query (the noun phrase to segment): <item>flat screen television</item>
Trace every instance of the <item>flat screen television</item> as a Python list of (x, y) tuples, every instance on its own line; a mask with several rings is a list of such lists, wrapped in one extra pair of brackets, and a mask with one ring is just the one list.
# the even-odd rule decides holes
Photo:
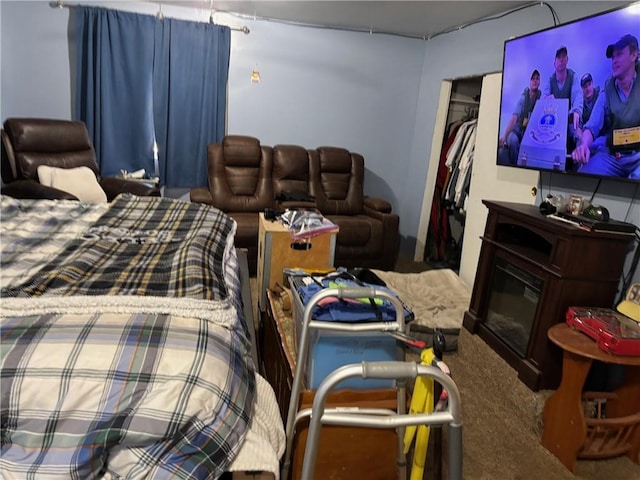
[(640, 37), (640, 1), (625, 6), (506, 41), (504, 49), (497, 164), (513, 167), (640, 182), (640, 64), (638, 58), (638, 41)]

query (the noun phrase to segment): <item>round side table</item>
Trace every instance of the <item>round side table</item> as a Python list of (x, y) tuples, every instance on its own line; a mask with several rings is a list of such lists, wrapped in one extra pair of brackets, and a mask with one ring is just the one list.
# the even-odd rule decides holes
[[(549, 329), (548, 336), (551, 341), (563, 349), (563, 367), (561, 383), (558, 388), (545, 403), (543, 415), (544, 428), (540, 443), (551, 452), (571, 471), (575, 469), (577, 458), (605, 458), (625, 454), (636, 463), (640, 463), (640, 357), (612, 355), (601, 350), (592, 338), (560, 322)], [(623, 383), (606, 402), (606, 419), (590, 419), (585, 417), (583, 405), (583, 386), (593, 360), (622, 365), (626, 365)]]

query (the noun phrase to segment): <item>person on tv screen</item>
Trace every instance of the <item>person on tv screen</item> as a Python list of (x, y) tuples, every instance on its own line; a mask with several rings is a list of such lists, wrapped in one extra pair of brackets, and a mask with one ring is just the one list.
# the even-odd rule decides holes
[(574, 71), (566, 66), (569, 60), (568, 51), (566, 46), (561, 46), (556, 52), (554, 62), (554, 72), (546, 83), (543, 91), (545, 98), (569, 99), (569, 120), (567, 142), (569, 149), (573, 148), (577, 139), (577, 135), (582, 109), (582, 91), (578, 82)]
[(628, 34), (606, 48), (606, 57), (611, 59), (612, 74), (605, 82), (602, 94), (598, 96), (590, 117), (584, 128), (581, 142), (572, 153), (573, 160), (580, 163), (579, 172), (598, 175), (639, 179), (640, 175), (640, 78), (639, 80), (640, 64), (638, 60), (638, 41), (635, 36)]
[[(583, 94), (583, 101), (582, 114), (579, 127), (576, 131), (576, 138), (575, 145), (570, 145), (573, 149), (582, 139), (582, 134), (584, 126), (588, 121), (596, 101), (600, 93), (600, 86), (594, 86), (591, 73), (585, 73), (581, 78), (580, 83)], [(577, 171), (580, 165), (572, 159), (568, 159), (567, 164), (567, 170), (573, 171)]]
[[(581, 125), (585, 125), (588, 121), (596, 101), (600, 92), (600, 86), (593, 86), (593, 79), (591, 73), (585, 73), (580, 82), (583, 94), (583, 105), (582, 110)], [(579, 137), (581, 137), (581, 132), (579, 132)]]
[(517, 165), (518, 155), (522, 139), (532, 111), (537, 101), (541, 97), (540, 86), (540, 73), (536, 68), (532, 73), (530, 78), (529, 87), (525, 88), (517, 103), (512, 116), (509, 121), (502, 136), (499, 139), (499, 163), (505, 165)]

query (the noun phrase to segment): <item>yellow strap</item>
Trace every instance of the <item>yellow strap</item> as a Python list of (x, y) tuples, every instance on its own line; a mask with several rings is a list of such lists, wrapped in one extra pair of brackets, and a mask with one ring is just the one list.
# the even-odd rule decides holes
[[(433, 380), (425, 377), (418, 377), (415, 383), (409, 410), (409, 414), (416, 414), (425, 412), (429, 408), (433, 409)], [(406, 426), (404, 438), (404, 453), (407, 454), (410, 448), (416, 433), (417, 425)], [(421, 364), (426, 365), (431, 365), (435, 357), (432, 347), (421, 351)]]
[(411, 471), (410, 480), (423, 480), (424, 475), (430, 431), (430, 427), (425, 425), (419, 425), (417, 431), (416, 444), (413, 458), (413, 462)]
[[(428, 392), (429, 388), (427, 383), (427, 379), (423, 377), (419, 377), (415, 383), (408, 414), (412, 415), (421, 413), (425, 410), (428, 397)], [(418, 425), (411, 425), (406, 427), (404, 438), (404, 453), (407, 454), (413, 442), (413, 439)]]
[(421, 364), (424, 365), (432, 365), (434, 359), (436, 358), (432, 347), (427, 349), (424, 349), (421, 353)]
[[(430, 431), (430, 427), (426, 425), (419, 425), (417, 429), (417, 433), (413, 458), (413, 463), (411, 473), (410, 480), (422, 480), (423, 478), (427, 455), (428, 446)], [(427, 381), (428, 392), (423, 413), (431, 413), (433, 410), (433, 395), (434, 381), (430, 377)]]

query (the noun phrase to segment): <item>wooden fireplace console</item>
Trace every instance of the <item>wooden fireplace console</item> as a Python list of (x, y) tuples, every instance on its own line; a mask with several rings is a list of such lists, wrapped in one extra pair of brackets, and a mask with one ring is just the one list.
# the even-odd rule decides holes
[[(489, 210), (469, 309), (464, 316), (463, 324), (466, 329), (478, 335), (517, 371), (520, 379), (532, 390), (557, 388), (560, 378), (562, 361), (559, 349), (553, 347), (546, 335), (550, 327), (564, 320), (568, 306), (592, 306), (611, 307), (614, 302), (626, 255), (634, 235), (600, 231), (586, 231), (574, 225), (548, 218), (540, 213), (538, 206), (532, 205), (482, 200)], [(523, 302), (536, 302), (529, 310), (534, 312), (530, 327), (526, 326), (528, 337), (521, 349), (515, 349), (504, 334), (497, 333), (490, 305), (517, 303), (518, 292), (503, 291), (500, 296), (509, 298), (490, 301), (497, 288), (496, 272), (501, 269), (503, 277), (505, 271), (514, 270), (521, 277), (531, 277), (536, 288), (524, 287)], [(520, 309), (515, 306), (511, 320), (517, 322)]]

